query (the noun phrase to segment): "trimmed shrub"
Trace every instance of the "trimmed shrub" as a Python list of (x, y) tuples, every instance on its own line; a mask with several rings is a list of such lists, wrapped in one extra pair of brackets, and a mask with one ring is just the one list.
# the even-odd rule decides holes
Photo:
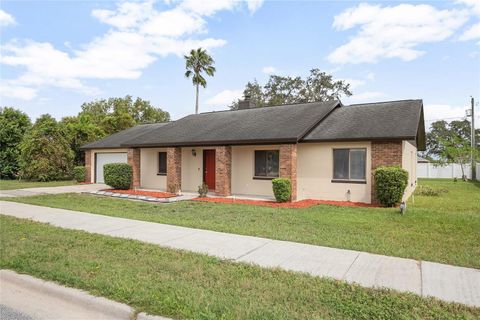
[(111, 163), (104, 165), (104, 179), (105, 183), (115, 189), (123, 189), (125, 190), (130, 188), (132, 181), (132, 169), (131, 165), (124, 163)]
[(73, 173), (74, 179), (78, 182), (85, 182), (86, 176), (86, 168), (83, 166), (76, 166), (75, 168), (74, 166)]
[(287, 202), (291, 200), (291, 197), (292, 189), (290, 180), (285, 178), (277, 178), (272, 180), (272, 184), (273, 192), (277, 202)]
[(209, 190), (208, 187), (208, 186), (205, 182), (200, 186), (198, 188), (199, 197), (202, 198), (206, 197), (207, 194)]
[(378, 168), (374, 171), (375, 187), (376, 196), (379, 202), (386, 207), (390, 207), (394, 206), (401, 201), (403, 195), (406, 188), (408, 184), (408, 172), (400, 167), (398, 166), (391, 166), (389, 167), (383, 166)]

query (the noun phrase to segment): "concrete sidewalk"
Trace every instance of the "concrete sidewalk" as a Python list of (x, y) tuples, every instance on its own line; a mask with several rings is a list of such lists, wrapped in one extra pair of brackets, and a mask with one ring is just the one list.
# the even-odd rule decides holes
[(51, 187), (41, 187), (20, 189), (8, 190), (0, 190), (0, 198), (5, 197), (13, 197), (30, 196), (50, 194), (75, 193), (91, 192), (109, 188), (106, 184), (78, 184), (76, 185), (63, 186)]
[[(168, 320), (167, 318), (148, 315), (144, 313), (137, 313), (134, 309), (127, 305), (100, 297), (93, 296), (84, 291), (76, 289), (64, 287), (53, 282), (48, 282), (26, 275), (19, 274), (9, 270), (0, 270), (0, 279), (1, 283), (0, 298), (0, 303), (7, 314), (5, 318), (10, 314), (17, 318), (30, 319), (34, 320), (41, 319), (61, 319), (82, 320), (86, 319), (121, 320)], [(0, 318), (3, 319), (3, 314), (0, 314)]]
[(315, 276), (328, 277), (362, 285), (366, 287), (383, 287), (405, 292), (411, 292), (419, 295), (436, 297), (442, 300), (457, 302), (480, 308), (480, 270), (422, 261), (372, 254), (363, 252), (318, 246), (210, 231), (92, 214), (11, 202), (0, 201), (1, 214), (52, 224), (59, 227), (118, 237), (133, 239), (176, 249), (182, 249), (240, 262), (252, 263), (264, 267), (277, 267), (288, 270), (302, 272)]

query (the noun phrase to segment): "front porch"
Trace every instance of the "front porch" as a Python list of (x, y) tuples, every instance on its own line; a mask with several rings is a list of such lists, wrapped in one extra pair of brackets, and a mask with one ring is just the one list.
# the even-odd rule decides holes
[[(211, 146), (153, 148), (129, 148), (128, 153), (128, 163), (133, 167), (133, 189), (150, 189), (184, 194), (191, 193), (197, 194), (198, 188), (205, 182), (209, 188), (209, 195), (219, 197), (232, 197), (242, 199), (274, 201), (271, 180), (275, 177), (281, 177), (290, 179), (292, 183), (292, 201), (296, 201), (296, 170), (297, 144), (283, 144), (281, 145)], [(276, 159), (266, 159), (264, 164), (254, 164), (261, 152), (276, 153)]]

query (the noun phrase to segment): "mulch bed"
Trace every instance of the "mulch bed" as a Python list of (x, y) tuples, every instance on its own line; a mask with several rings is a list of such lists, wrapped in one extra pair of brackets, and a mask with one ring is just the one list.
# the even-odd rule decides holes
[(339, 206), (356, 207), (376, 207), (375, 205), (363, 203), (356, 202), (340, 201), (318, 200), (307, 199), (296, 202), (277, 203), (273, 201), (251, 200), (243, 199), (221, 198), (208, 197), (206, 198), (197, 198), (191, 199), (195, 201), (211, 202), (218, 203), (239, 204), (243, 204), (263, 206), (279, 208), (308, 208), (317, 205), (323, 204)]
[(170, 193), (166, 192), (138, 190), (128, 189), (129, 190), (111, 189), (105, 189), (104, 191), (116, 193), (127, 194), (131, 195), (144, 196), (160, 198), (169, 198), (174, 197), (177, 195)]

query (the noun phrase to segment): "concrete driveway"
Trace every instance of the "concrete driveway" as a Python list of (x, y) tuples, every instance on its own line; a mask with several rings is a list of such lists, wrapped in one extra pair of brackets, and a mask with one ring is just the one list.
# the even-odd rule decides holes
[(43, 187), (31, 188), (8, 190), (0, 190), (0, 197), (12, 197), (31, 196), (49, 194), (75, 193), (94, 192), (103, 189), (110, 188), (104, 184), (79, 184), (77, 185), (64, 186), (50, 187)]

